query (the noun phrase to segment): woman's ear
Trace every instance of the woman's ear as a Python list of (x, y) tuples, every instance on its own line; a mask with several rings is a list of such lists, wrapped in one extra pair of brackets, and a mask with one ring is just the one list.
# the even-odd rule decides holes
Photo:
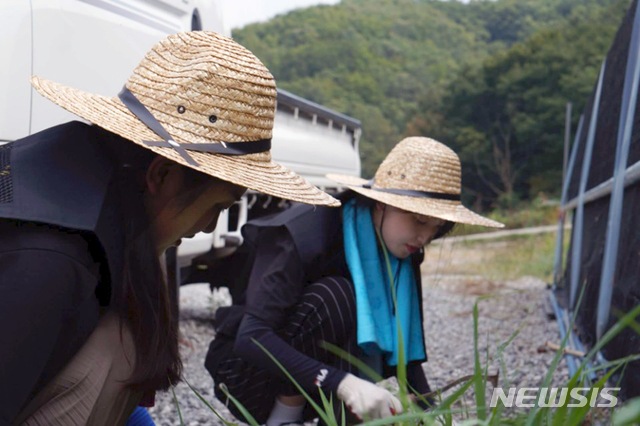
[(164, 199), (167, 201), (178, 196), (183, 186), (184, 171), (180, 165), (162, 156), (157, 155), (150, 164), (145, 174), (145, 184), (147, 191), (150, 196)]

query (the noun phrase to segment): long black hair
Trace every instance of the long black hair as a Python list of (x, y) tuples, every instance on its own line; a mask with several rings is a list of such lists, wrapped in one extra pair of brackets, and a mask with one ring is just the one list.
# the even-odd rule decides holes
[[(146, 188), (145, 177), (147, 169), (157, 154), (110, 133), (110, 149), (118, 166), (115, 184), (119, 193), (119, 202), (124, 224), (124, 259), (122, 285), (113, 291), (110, 308), (117, 312), (121, 320), (131, 331), (135, 347), (135, 361), (133, 373), (127, 382), (131, 387), (142, 392), (167, 389), (180, 380), (182, 369), (178, 345), (178, 318), (171, 295), (178, 293), (170, 288), (160, 263), (152, 226), (154, 220), (146, 210), (142, 200)], [(186, 167), (184, 194), (175, 201), (185, 207), (199, 197), (216, 179)]]

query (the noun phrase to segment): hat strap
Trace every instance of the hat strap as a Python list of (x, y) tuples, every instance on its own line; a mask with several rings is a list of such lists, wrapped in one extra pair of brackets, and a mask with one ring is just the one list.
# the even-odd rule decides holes
[(433, 192), (415, 190), (405, 189), (383, 188), (374, 188), (374, 179), (371, 180), (362, 185), (363, 188), (400, 195), (416, 197), (430, 198), (457, 201), (461, 200), (460, 194)]
[(194, 151), (228, 155), (243, 155), (269, 151), (271, 148), (271, 139), (264, 139), (256, 141), (234, 142), (228, 142), (193, 144), (180, 144), (176, 142), (162, 125), (140, 101), (135, 96), (125, 85), (118, 96), (123, 103), (134, 115), (165, 141), (142, 141), (149, 146), (154, 146), (172, 148), (180, 154), (191, 166), (200, 166), (189, 154), (186, 149)]

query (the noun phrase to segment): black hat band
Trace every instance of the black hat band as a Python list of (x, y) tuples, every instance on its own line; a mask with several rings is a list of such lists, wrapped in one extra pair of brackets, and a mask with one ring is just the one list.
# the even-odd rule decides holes
[(176, 151), (191, 165), (200, 167), (199, 165), (186, 150), (227, 155), (245, 155), (268, 151), (271, 149), (271, 139), (264, 139), (256, 141), (234, 142), (205, 143), (199, 144), (180, 144), (174, 140), (162, 125), (140, 101), (135, 96), (125, 85), (118, 96), (123, 103), (135, 116), (155, 133), (163, 139), (163, 141), (143, 141), (146, 145), (161, 147), (172, 148)]

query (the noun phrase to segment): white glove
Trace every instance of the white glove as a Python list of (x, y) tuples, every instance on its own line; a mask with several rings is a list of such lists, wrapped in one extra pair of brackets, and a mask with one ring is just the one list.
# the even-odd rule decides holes
[(372, 383), (348, 373), (338, 386), (337, 391), (337, 395), (347, 406), (351, 411), (361, 419), (375, 419), (388, 417), (403, 412), (403, 407), (399, 400), (388, 391)]

